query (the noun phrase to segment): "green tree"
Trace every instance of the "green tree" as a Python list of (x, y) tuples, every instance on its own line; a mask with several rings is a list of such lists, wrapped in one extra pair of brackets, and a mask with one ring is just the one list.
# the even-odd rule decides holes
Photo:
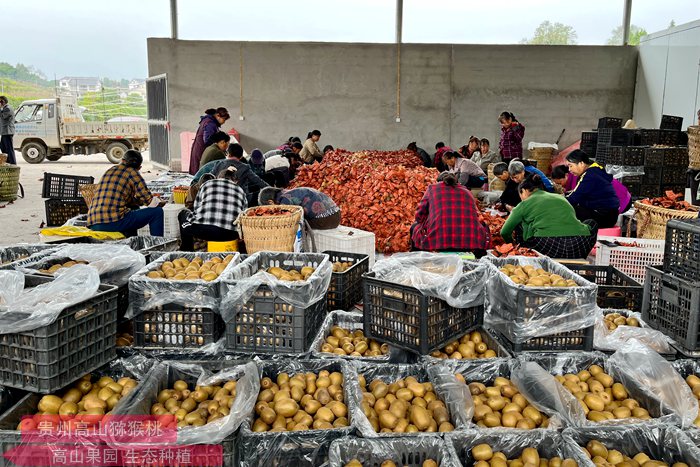
[(572, 27), (559, 22), (553, 23), (549, 21), (543, 21), (536, 29), (532, 38), (525, 38), (519, 43), (523, 44), (546, 45), (573, 45), (577, 44), (577, 34)]
[(675, 20), (672, 19), (670, 23), (668, 28), (672, 28), (676, 26)]
[[(632, 24), (630, 27), (629, 41), (628, 44), (634, 46), (639, 44), (642, 38), (648, 34), (645, 29)], [(611, 36), (606, 43), (608, 45), (623, 45), (623, 27), (624, 26), (620, 25), (612, 31)]]

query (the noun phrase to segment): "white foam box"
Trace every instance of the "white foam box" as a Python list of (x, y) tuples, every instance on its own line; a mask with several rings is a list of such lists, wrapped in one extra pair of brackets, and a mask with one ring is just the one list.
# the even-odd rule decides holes
[(367, 254), (369, 257), (369, 264), (370, 270), (373, 266), (375, 261), (375, 233), (340, 225), (338, 228), (329, 230), (314, 230), (313, 233), (317, 252), (330, 251), (334, 251), (350, 253)]

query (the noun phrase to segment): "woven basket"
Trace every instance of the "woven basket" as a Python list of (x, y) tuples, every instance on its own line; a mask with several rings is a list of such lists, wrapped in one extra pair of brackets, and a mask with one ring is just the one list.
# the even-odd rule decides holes
[(8, 157), (8, 155), (3, 153), (0, 153), (0, 165), (2, 165), (6, 164)]
[(487, 174), (489, 187), (489, 191), (503, 191), (505, 188), (505, 182), (495, 177), (494, 172), (493, 174), (493, 169), (496, 164), (492, 163), (487, 166)]
[(537, 147), (529, 150), (531, 159), (536, 160), (536, 167), (541, 171), (546, 174), (550, 173), (551, 166), (551, 162), (554, 149), (550, 147)]
[(8, 164), (0, 166), (0, 201), (13, 201), (17, 199), (18, 195), (18, 191), (20, 171), (20, 167), (14, 165)]
[(669, 220), (674, 219), (692, 219), (698, 217), (698, 207), (692, 206), (693, 211), (681, 211), (654, 206), (642, 203), (638, 201), (633, 204), (636, 210), (637, 228), (637, 237), (645, 239), (655, 239), (664, 240), (666, 235), (666, 225)]
[(689, 168), (696, 170), (700, 170), (700, 126), (688, 126), (688, 144), (689, 164)]
[[(261, 251), (293, 252), (295, 240), (303, 212), (302, 208), (298, 206), (261, 206), (248, 209), (239, 217), (247, 253), (250, 254)], [(249, 212), (255, 209), (281, 209), (289, 213), (284, 215), (264, 216), (249, 216)]]
[(97, 186), (96, 184), (86, 184), (80, 186), (79, 190), (81, 194), (85, 201), (86, 205), (90, 208), (92, 201), (94, 197)]

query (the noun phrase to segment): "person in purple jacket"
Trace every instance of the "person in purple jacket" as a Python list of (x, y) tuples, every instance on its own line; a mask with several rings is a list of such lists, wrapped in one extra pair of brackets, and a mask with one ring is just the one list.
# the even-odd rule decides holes
[(201, 158), (204, 151), (210, 144), (209, 140), (214, 134), (218, 132), (221, 125), (230, 118), (229, 112), (223, 106), (216, 109), (207, 109), (204, 116), (200, 117), (200, 121), (191, 150), (189, 168), (189, 173), (193, 175), (199, 170)]

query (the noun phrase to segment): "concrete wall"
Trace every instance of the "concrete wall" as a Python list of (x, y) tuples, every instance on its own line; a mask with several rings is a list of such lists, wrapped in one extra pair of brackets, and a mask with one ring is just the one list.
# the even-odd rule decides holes
[[(233, 117), (223, 128), (234, 126), (240, 133), (246, 151), (258, 146), (264, 150), (278, 145), (292, 135), (305, 136), (308, 131), (318, 128), (323, 134), (320, 145), (330, 144), (350, 149), (398, 149), (413, 141), (431, 152), (438, 140), (459, 148), (472, 135), (489, 138), (495, 146), (499, 135), (498, 114), (504, 110), (511, 110), (526, 127), (525, 141), (555, 142), (563, 128), (567, 130), (559, 145), (565, 146), (580, 139), (580, 132), (594, 127), (600, 115), (631, 117), (637, 64), (636, 48), (612, 47), (442, 45), (404, 44), (401, 50), (401, 122), (396, 122), (396, 88), (397, 54), (396, 45), (382, 44), (218, 42), (212, 41), (177, 41), (169, 39), (148, 39), (149, 75), (167, 74), (171, 127), (171, 156), (176, 167), (180, 158), (179, 135), (180, 131), (194, 131), (202, 111), (207, 107), (226, 106)], [(240, 109), (240, 55), (243, 59), (243, 110)]]

